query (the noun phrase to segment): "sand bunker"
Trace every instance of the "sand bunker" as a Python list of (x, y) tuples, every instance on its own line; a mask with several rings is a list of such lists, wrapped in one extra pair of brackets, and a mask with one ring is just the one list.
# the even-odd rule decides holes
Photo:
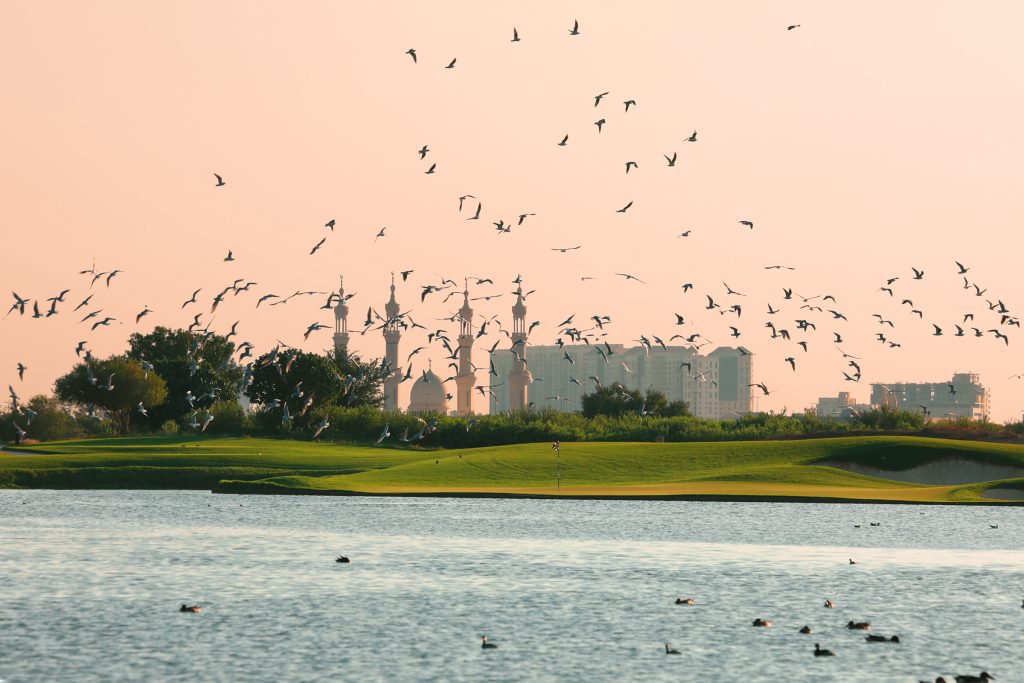
[[(897, 481), (929, 485), (948, 485), (977, 483), (996, 480), (1019, 478), (1024, 478), (1024, 467), (992, 464), (966, 458), (944, 457), (933, 461), (904, 470), (888, 470), (852, 462), (834, 461), (815, 463), (822, 466), (832, 467), (858, 474)], [(1009, 489), (997, 489), (1001, 491), (1013, 491)]]
[(981, 497), (985, 499), (1006, 500), (1024, 500), (1024, 490), (1020, 489), (1002, 488), (990, 488), (981, 493)]

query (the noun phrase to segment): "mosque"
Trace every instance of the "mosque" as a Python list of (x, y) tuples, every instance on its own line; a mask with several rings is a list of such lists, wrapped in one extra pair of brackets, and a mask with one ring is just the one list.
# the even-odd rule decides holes
[[(695, 416), (722, 419), (752, 412), (753, 353), (744, 348), (719, 347), (705, 356), (692, 347), (626, 348), (621, 345), (607, 345), (609, 354), (616, 354), (620, 361), (609, 365), (589, 345), (528, 346), (527, 310), (520, 283), (512, 309), (511, 349), (491, 354), (489, 365), (493, 370), (486, 389), (476, 389), (477, 379), (472, 360), (473, 344), (480, 329), (474, 327), (467, 283), (463, 292), (463, 304), (453, 319), (460, 323), (457, 341), (457, 367), (454, 396), (447, 391), (444, 380), (430, 368), (413, 381), (407, 413), (433, 412), (463, 416), (472, 415), (473, 390), (487, 392), (489, 413), (509, 413), (535, 406), (565, 411), (579, 411), (587, 387), (582, 378), (595, 378), (603, 384), (620, 383), (631, 389), (662, 391), (670, 401), (685, 400)], [(385, 342), (385, 360), (391, 371), (383, 383), (383, 410), (401, 411), (398, 400), (399, 383), (412, 376), (400, 366), (399, 344), (406, 325), (395, 292), (395, 282), (393, 273), (389, 298), (384, 307), (386, 318), (382, 331)], [(334, 309), (336, 321), (333, 339), (336, 352), (347, 356), (349, 337), (347, 319), (349, 311), (342, 277), (338, 291), (339, 302)], [(541, 372), (542, 377), (535, 378), (529, 367)], [(573, 358), (571, 368), (564, 359)]]

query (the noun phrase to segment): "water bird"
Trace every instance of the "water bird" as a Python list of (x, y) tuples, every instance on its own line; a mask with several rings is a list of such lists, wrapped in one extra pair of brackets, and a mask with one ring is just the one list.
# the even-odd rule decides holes
[(835, 652), (830, 650), (821, 648), (819, 644), (816, 643), (814, 653), (815, 656), (835, 656)]
[(825, 609), (826, 608), (830, 608), (830, 609), (835, 607), (834, 602), (829, 599), (827, 599), (824, 604)]
[(855, 565), (856, 563), (851, 557), (849, 560), (849, 564), (851, 565)]
[(985, 681), (994, 680), (995, 677), (983, 671), (978, 676), (970, 675), (956, 675), (954, 678), (957, 683), (984, 683)]
[(201, 610), (201, 606), (195, 605), (189, 606), (183, 603), (179, 608), (179, 612), (186, 613), (199, 613)]
[(855, 622), (851, 620), (847, 622), (846, 628), (852, 630), (866, 630), (870, 629), (870, 622)]
[(675, 602), (676, 605), (694, 605), (695, 603), (694, 598), (677, 598)]
[(802, 634), (811, 634), (812, 632), (811, 628), (806, 625), (801, 628), (800, 628), (798, 632)]
[(752, 626), (759, 627), (773, 627), (773, 620), (757, 618), (752, 622)]
[(682, 653), (675, 649), (670, 647), (669, 643), (665, 643), (665, 653), (669, 655), (679, 655)]
[(337, 557), (335, 561), (337, 563), (350, 563), (350, 559), (346, 556), (342, 555), (342, 556)]
[(497, 649), (498, 647), (497, 645), (489, 642), (485, 634), (482, 639), (481, 649)]
[(887, 637), (879, 635), (870, 635), (866, 636), (866, 642), (885, 642), (900, 643), (900, 640), (898, 636), (894, 635), (890, 637)]

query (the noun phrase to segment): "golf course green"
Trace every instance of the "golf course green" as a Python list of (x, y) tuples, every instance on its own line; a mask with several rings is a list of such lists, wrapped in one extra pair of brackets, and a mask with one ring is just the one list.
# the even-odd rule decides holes
[[(815, 439), (732, 442), (642, 443), (593, 442), (563, 443), (557, 456), (548, 443), (466, 449), (428, 450), (333, 444), (278, 439), (170, 437), (145, 437), (51, 442), (0, 452), (0, 488), (204, 489), (227, 493), (356, 495), (541, 496), (612, 498), (618, 497), (901, 502), (931, 503), (1022, 502), (1015, 494), (1024, 490), (1024, 445), (902, 436), (867, 436)], [(945, 463), (946, 483), (896, 481)], [(978, 481), (979, 472), (1013, 473), (990, 481)], [(846, 471), (848, 465), (872, 468), (873, 477)], [(997, 489), (999, 497), (984, 492)]]

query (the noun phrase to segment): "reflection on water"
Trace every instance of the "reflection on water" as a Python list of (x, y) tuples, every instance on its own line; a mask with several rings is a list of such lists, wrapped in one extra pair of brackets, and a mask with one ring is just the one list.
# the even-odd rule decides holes
[[(1024, 591), (1024, 510), (1019, 508), (884, 506), (641, 501), (544, 501), (214, 496), (196, 492), (0, 491), (0, 678), (9, 681), (108, 681), (494, 680), (913, 681), (987, 669), (1001, 680), (1024, 680), (1024, 651), (1020, 646)], [(872, 633), (900, 636), (901, 644), (868, 644), (861, 633), (842, 628), (850, 620), (872, 621)], [(838, 652), (836, 658), (814, 658), (814, 642)], [(182, 601), (204, 605), (199, 615), (177, 613)], [(485, 633), (500, 648), (481, 652), (478, 638)], [(771, 630), (750, 627), (754, 617), (774, 619)], [(682, 657), (665, 657), (665, 641), (682, 651)], [(694, 607), (671, 604), (679, 596), (696, 598)], [(335, 564), (338, 553), (352, 557), (352, 565)], [(815, 631), (810, 637), (796, 633), (805, 623)], [(830, 611), (821, 606), (827, 597), (838, 605)]]

